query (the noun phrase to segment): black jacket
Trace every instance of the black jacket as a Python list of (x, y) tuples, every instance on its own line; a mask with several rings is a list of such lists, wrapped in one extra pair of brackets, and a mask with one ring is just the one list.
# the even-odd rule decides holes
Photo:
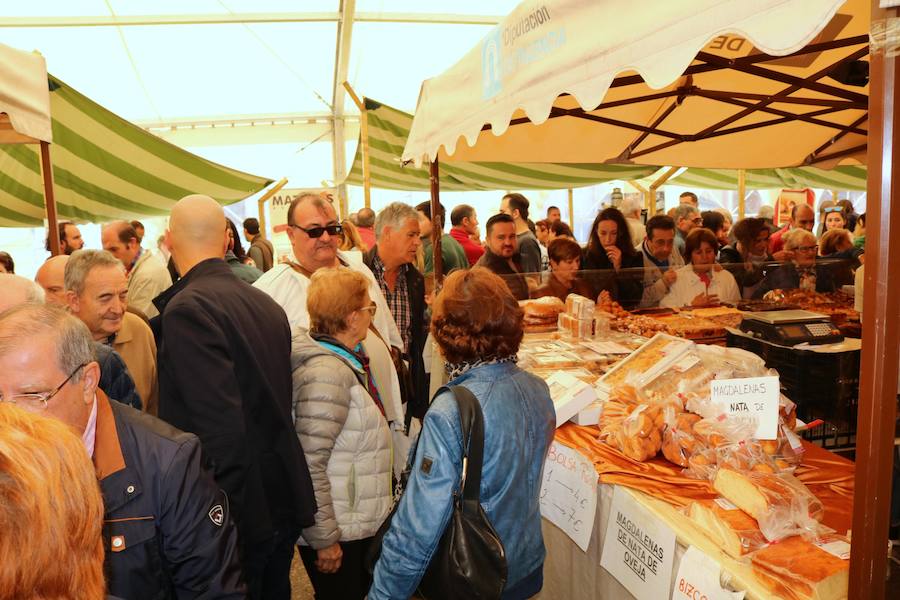
[[(413, 397), (407, 407), (407, 413), (419, 419), (423, 418), (428, 407), (429, 399), (429, 381), (425, 371), (423, 354), (426, 337), (424, 287), (424, 276), (411, 264), (406, 270), (406, 284), (409, 297), (410, 311), (409, 350), (407, 358), (409, 363), (413, 389)], [(374, 272), (374, 261), (377, 250), (377, 245), (363, 255), (364, 261), (368, 268)]]
[(238, 279), (222, 259), (211, 258), (200, 263), (153, 301), (159, 310), (158, 329), (159, 416), (176, 427), (197, 434), (213, 466), (216, 481), (228, 494), (241, 545), (246, 547), (268, 539), (277, 532), (293, 531), (313, 524), (316, 505), (309, 472), (292, 423), (292, 381), (290, 361), (291, 333), (284, 310), (263, 292)]
[[(788, 290), (798, 289), (800, 285), (800, 275), (793, 262), (786, 262), (780, 266), (770, 269), (761, 284), (754, 292), (754, 298), (761, 298), (768, 292), (775, 289)], [(828, 266), (817, 261), (815, 267), (817, 292), (830, 292), (835, 291), (836, 287), (832, 273)]]
[(101, 392), (97, 394), (97, 426), (93, 459), (100, 483), (105, 509), (103, 533), (106, 577), (110, 594), (129, 600), (190, 598), (207, 599), (219, 598), (244, 599), (246, 594), (238, 561), (236, 532), (231, 519), (227, 498), (215, 483), (210, 472), (203, 468), (200, 442), (195, 435), (182, 432), (151, 416), (106, 398)]
[(643, 292), (643, 256), (641, 252), (635, 251), (630, 254), (623, 254), (621, 259), (620, 270), (616, 272), (612, 263), (601, 247), (600, 252), (591, 252), (588, 248), (584, 251), (580, 268), (587, 272), (581, 274), (583, 279), (591, 286), (594, 300), (604, 290), (609, 291), (612, 299), (617, 301), (626, 309), (636, 308), (640, 303)]
[(111, 347), (101, 342), (93, 342), (101, 374), (98, 386), (108, 397), (139, 410), (142, 410), (142, 401), (137, 391), (132, 377), (120, 355)]
[[(771, 255), (767, 254), (764, 263), (756, 264), (748, 269), (743, 257), (737, 248), (736, 243), (720, 248), (718, 256), (718, 262), (723, 265), (731, 265), (725, 267), (734, 277), (741, 293), (743, 295), (745, 286), (753, 286), (760, 283), (769, 271), (778, 270), (778, 264)], [(690, 262), (690, 257), (686, 257), (686, 262)]]
[(516, 300), (525, 300), (529, 298), (529, 290), (527, 282), (522, 272), (522, 268), (518, 255), (514, 255), (512, 259), (517, 269), (512, 268), (507, 259), (493, 253), (489, 248), (485, 248), (484, 253), (475, 265), (484, 267), (502, 278)]

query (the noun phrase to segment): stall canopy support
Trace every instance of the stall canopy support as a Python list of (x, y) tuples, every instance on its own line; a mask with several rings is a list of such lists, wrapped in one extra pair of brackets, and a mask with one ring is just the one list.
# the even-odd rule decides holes
[(746, 173), (744, 169), (739, 169), (737, 174), (738, 176), (738, 211), (739, 209), (738, 218), (740, 219), (744, 219), (746, 211)]
[(569, 225), (574, 229), (574, 194), (572, 188), (567, 188), (568, 209), (568, 213)]
[(650, 185), (649, 192), (650, 211), (647, 213), (650, 217), (656, 214), (656, 193), (659, 187), (660, 187), (680, 170), (680, 167), (669, 167), (661, 176)]
[(56, 256), (60, 254), (61, 250), (61, 242), (59, 236), (57, 209), (54, 192), (52, 170), (52, 163), (50, 159), (50, 144), (44, 141), (40, 141), (40, 145), (42, 173), (45, 195), (45, 201), (48, 224), (48, 234), (51, 256)]
[(436, 158), (430, 165), (430, 200), (432, 223), (433, 272), (435, 285), (434, 290), (436, 291), (443, 279), (443, 269), (441, 247), (441, 238), (443, 230), (443, 220), (440, 214), (439, 183), (439, 166), (438, 159)]
[(265, 206), (265, 202), (269, 200), (272, 196), (284, 187), (288, 182), (288, 178), (283, 178), (276, 183), (258, 199), (258, 219), (261, 232), (267, 232), (266, 225)]
[(364, 103), (355, 92), (349, 82), (345, 81), (342, 84), (360, 111), (360, 134), (362, 149), (364, 203), (364, 207), (371, 208), (371, 177), (369, 151), (369, 142), (367, 112)]
[[(894, 242), (900, 237), (900, 165), (893, 157), (893, 149), (900, 146), (897, 97), (900, 92), (900, 61), (880, 50), (871, 54), (870, 73), (867, 204), (867, 253), (865, 267), (863, 325), (852, 535), (849, 590), (852, 598), (886, 598), (887, 541), (890, 518), (892, 473), (896, 420), (900, 327), (900, 281), (890, 270), (900, 263), (900, 246)], [(879, 0), (871, 0), (872, 24), (898, 15), (898, 9), (883, 10), (879, 6)]]

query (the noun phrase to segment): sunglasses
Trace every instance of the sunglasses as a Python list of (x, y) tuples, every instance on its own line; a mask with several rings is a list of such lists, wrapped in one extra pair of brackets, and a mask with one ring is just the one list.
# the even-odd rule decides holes
[(322, 226), (315, 226), (307, 229), (297, 225), (290, 225), (290, 227), (298, 229), (306, 233), (309, 237), (314, 239), (322, 236), (326, 231), (331, 236), (336, 236), (341, 234), (343, 230), (342, 224), (333, 224), (332, 225)]
[(824, 209), (824, 213), (828, 213), (841, 212), (843, 211), (843, 208), (838, 206), (834, 206), (836, 207), (829, 207)]

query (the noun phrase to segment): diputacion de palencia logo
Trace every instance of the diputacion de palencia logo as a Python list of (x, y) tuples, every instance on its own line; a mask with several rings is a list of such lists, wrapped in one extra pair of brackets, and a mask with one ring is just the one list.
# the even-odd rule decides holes
[[(544, 29), (552, 20), (550, 11), (544, 4), (529, 10), (525, 16), (512, 18), (508, 24), (495, 27), (482, 41), (481, 55), (482, 77), (482, 98), (486, 100), (494, 97), (502, 91), (504, 79), (522, 66), (537, 62), (565, 44), (565, 32), (562, 26), (551, 29)], [(540, 36), (536, 33), (542, 29)]]

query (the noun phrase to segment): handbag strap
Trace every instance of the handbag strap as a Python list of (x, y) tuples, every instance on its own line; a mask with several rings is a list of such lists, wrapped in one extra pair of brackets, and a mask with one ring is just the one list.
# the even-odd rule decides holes
[(484, 430), (483, 415), (480, 404), (470, 390), (463, 386), (453, 386), (449, 388), (453, 393), (458, 405), (462, 430), (464, 466), (461, 479), (462, 495), (467, 504), (480, 502), (480, 487), (482, 471), (483, 457)]

